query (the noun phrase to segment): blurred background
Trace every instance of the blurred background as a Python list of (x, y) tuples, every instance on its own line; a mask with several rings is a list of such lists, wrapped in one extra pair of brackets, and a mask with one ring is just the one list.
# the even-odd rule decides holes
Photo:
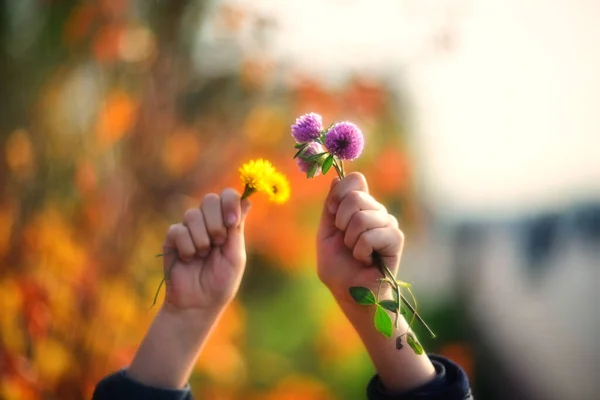
[(250, 158), (267, 157), (292, 180), (292, 200), (278, 207), (257, 196), (247, 229), (249, 264), (240, 294), (225, 315), (195, 367), (191, 383), (198, 399), (362, 399), (373, 370), (357, 336), (314, 275), (314, 236), (320, 208), (331, 176), (307, 180), (295, 167), (289, 127), (299, 115), (312, 111), (322, 114), (325, 124), (346, 119), (359, 124), (366, 134), (365, 154), (346, 169), (364, 172), (373, 191), (400, 220), (408, 241), (400, 278), (413, 283), (422, 313), (439, 337), (432, 341), (416, 326), (426, 350), (450, 356), (467, 371), (478, 399), (600, 399), (596, 369), (600, 364), (598, 294), (595, 286), (600, 280), (600, 24), (599, 1), (482, 0), (230, 0), (2, 0), (0, 6), (0, 399), (88, 399), (99, 378), (128, 364), (157, 309), (148, 310), (163, 273), (157, 255), (166, 229), (207, 192), (239, 184), (236, 168)]

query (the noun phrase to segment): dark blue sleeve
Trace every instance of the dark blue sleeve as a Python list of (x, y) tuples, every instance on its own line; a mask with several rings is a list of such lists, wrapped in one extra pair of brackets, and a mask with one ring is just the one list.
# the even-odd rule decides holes
[(151, 387), (137, 382), (126, 376), (125, 370), (121, 370), (106, 377), (99, 382), (96, 387), (93, 395), (92, 400), (119, 400), (124, 399), (165, 400), (192, 400), (193, 398), (189, 385), (185, 388), (180, 390), (172, 389), (166, 389)]
[(386, 391), (377, 375), (371, 380), (367, 388), (367, 396), (369, 400), (473, 400), (467, 376), (461, 368), (456, 364), (448, 359), (438, 355), (429, 355), (437, 373), (436, 378), (427, 384), (404, 393), (391, 393)]

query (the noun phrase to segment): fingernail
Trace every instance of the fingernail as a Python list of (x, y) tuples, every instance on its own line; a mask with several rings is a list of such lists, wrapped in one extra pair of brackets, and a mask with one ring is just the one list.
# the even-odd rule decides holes
[(237, 224), (237, 214), (233, 213), (231, 213), (227, 215), (226, 222), (229, 227), (234, 226)]

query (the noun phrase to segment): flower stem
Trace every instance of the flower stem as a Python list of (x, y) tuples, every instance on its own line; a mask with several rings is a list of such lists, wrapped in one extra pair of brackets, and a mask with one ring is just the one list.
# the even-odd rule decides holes
[(256, 191), (256, 189), (247, 185), (246, 185), (244, 189), (244, 191), (241, 197), (241, 200), (243, 200), (247, 198)]
[[(162, 286), (162, 285), (167, 283), (170, 279), (170, 275), (171, 271), (175, 264), (177, 260), (177, 254), (175, 254), (175, 257), (167, 269), (164, 273), (164, 275), (156, 291), (152, 305), (151, 304), (150, 309), (156, 304), (159, 293)], [(160, 257), (168, 255), (173, 253), (177, 253), (177, 251), (175, 250), (171, 250), (157, 255), (156, 257)]]
[(416, 310), (412, 305), (400, 291), (394, 275), (383, 261), (380, 255), (376, 251), (373, 254), (373, 259), (376, 265), (384, 277), (388, 276), (393, 283), (393, 286), (399, 298), (404, 304), (411, 312), (415, 318), (419, 321), (428, 332), (432, 338), (435, 338), (436, 336)]
[(345, 175), (344, 173), (343, 164), (341, 160), (334, 156), (333, 160), (333, 165), (337, 173), (340, 180), (344, 179)]

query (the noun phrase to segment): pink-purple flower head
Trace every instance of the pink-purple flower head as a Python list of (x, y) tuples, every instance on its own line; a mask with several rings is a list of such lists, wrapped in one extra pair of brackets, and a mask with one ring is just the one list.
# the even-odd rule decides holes
[(322, 122), (322, 118), (319, 114), (313, 113), (308, 113), (297, 118), (295, 124), (291, 125), (292, 135), (297, 143), (305, 143), (310, 142), (318, 138), (323, 130)]
[(354, 124), (350, 122), (341, 122), (334, 125), (328, 132), (325, 139), (325, 146), (327, 147), (328, 151), (342, 160), (353, 160), (359, 157), (364, 147), (364, 137), (360, 129)]
[[(314, 155), (326, 152), (322, 145), (316, 142), (312, 142), (307, 146), (300, 156), (296, 158), (296, 162), (299, 168), (302, 172), (307, 173), (315, 163), (321, 165), (323, 160), (324, 156), (319, 159), (311, 161), (305, 159)], [(319, 175), (320, 170), (317, 170), (314, 176)]]

